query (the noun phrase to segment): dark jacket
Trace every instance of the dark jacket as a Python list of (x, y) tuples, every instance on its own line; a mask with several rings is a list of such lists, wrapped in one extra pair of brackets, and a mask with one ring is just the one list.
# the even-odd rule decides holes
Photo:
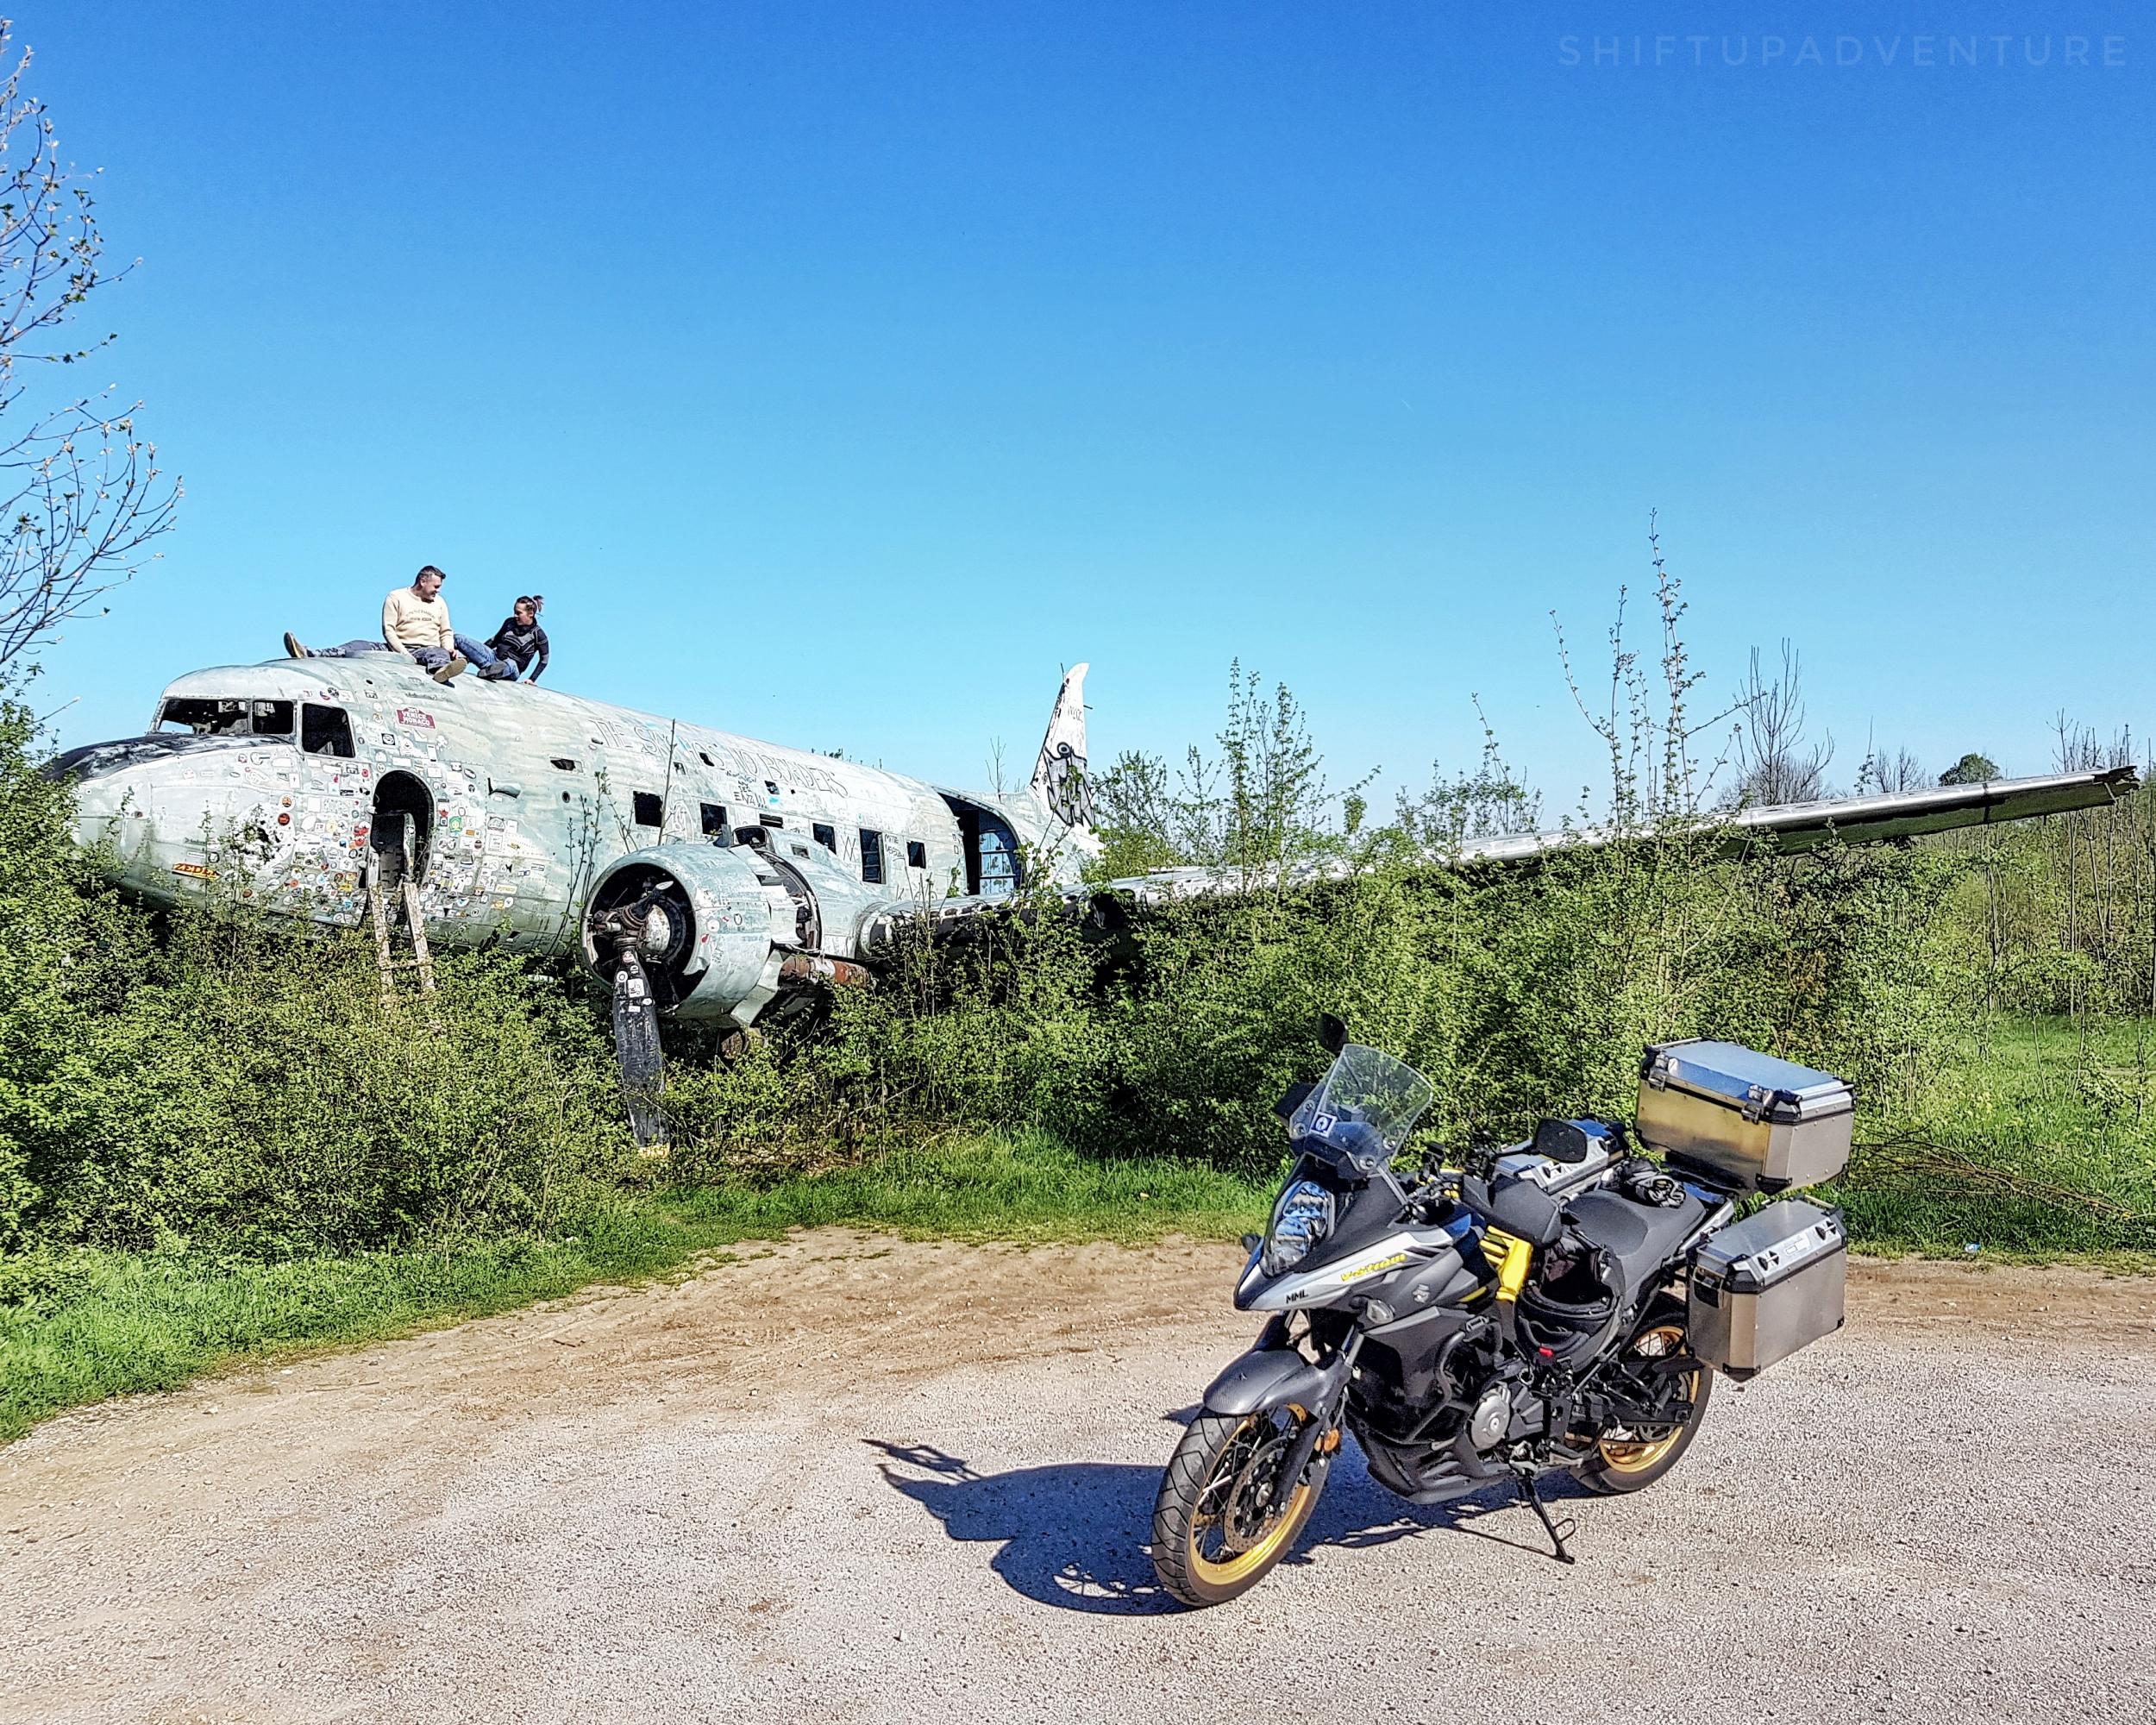
[(520, 668), (526, 670), (528, 681), (536, 681), (548, 663), (549, 649), (547, 633), (536, 621), (528, 628), (520, 627), (513, 615), (505, 620), (486, 645), (492, 652), (517, 660)]

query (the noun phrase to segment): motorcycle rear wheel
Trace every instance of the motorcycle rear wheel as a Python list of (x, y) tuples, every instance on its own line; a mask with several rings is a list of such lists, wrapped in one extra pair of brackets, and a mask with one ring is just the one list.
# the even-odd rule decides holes
[[(1603, 1495), (1620, 1495), (1640, 1490), (1658, 1481), (1677, 1465), (1692, 1442), (1704, 1420), (1711, 1396), (1714, 1373), (1704, 1365), (1689, 1375), (1689, 1416), (1676, 1431), (1649, 1440), (1620, 1433), (1601, 1438), (1594, 1455), (1574, 1469), (1576, 1476), (1589, 1490)], [(1680, 1320), (1670, 1319), (1650, 1323), (1629, 1343), (1629, 1351), (1650, 1358), (1685, 1348), (1684, 1326)]]
[(1253, 1588), (1284, 1558), (1308, 1521), (1323, 1488), (1338, 1434), (1328, 1433), (1299, 1480), (1282, 1494), (1276, 1470), (1311, 1416), (1299, 1406), (1243, 1416), (1200, 1414), (1184, 1433), (1164, 1471), (1152, 1525), (1152, 1559), (1162, 1585), (1178, 1601), (1193, 1608), (1224, 1603)]

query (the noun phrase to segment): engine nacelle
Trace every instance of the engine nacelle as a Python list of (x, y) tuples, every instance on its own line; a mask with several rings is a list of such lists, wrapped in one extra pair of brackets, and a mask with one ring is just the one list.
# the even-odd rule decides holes
[(864, 982), (867, 974), (852, 962), (862, 955), (862, 931), (912, 906), (879, 887), (859, 881), (822, 847), (809, 847), (808, 856), (777, 855), (765, 842), (724, 847), (679, 843), (624, 855), (599, 873), (587, 900), (581, 929), (585, 960), (603, 975), (609, 975), (623, 942), (634, 945), (661, 1013), (680, 1018), (728, 1019), (745, 1028), (786, 988)]
[(604, 975), (611, 971), (611, 947), (624, 920), (635, 923), (636, 946), (661, 1012), (684, 1018), (728, 1018), (745, 1028), (779, 992), (785, 950), (797, 944), (798, 909), (786, 882), (750, 849), (683, 844), (655, 847), (627, 854), (600, 871), (586, 902), (581, 928), (586, 961)]
[(906, 900), (894, 900), (887, 886), (862, 882), (823, 846), (787, 844), (785, 856), (774, 848), (757, 847), (762, 876), (777, 876), (796, 904), (796, 919), (791, 943), (801, 950), (839, 960), (856, 960), (864, 955), (863, 929), (881, 918), (918, 907)]

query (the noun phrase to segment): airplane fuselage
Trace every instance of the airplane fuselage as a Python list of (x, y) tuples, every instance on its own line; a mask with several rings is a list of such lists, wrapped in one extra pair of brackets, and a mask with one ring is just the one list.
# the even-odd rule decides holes
[[(195, 671), (165, 689), (149, 735), (72, 751), (59, 763), (76, 777), (80, 838), (109, 847), (116, 879), (146, 900), (171, 905), (217, 880), (273, 909), (329, 925), (355, 926), (366, 914), (365, 880), (373, 830), (385, 813), (407, 818), (426, 931), (436, 944), (547, 954), (574, 946), (592, 887), (624, 856), (663, 847), (738, 847), (834, 886), (844, 876), (857, 900), (921, 902), (1008, 893), (1018, 886), (1022, 848), (1056, 878), (1075, 878), (1084, 844), (1029, 797), (958, 794), (900, 774), (585, 699), (543, 686), (466, 679), (442, 685), (403, 656), (383, 652), (352, 658), (308, 658)], [(848, 957), (848, 938), (832, 934), (818, 950)]]

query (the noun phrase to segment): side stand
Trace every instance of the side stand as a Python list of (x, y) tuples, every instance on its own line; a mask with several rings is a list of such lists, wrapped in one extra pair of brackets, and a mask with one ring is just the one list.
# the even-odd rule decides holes
[(1570, 1565), (1576, 1560), (1564, 1545), (1565, 1535), (1575, 1530), (1575, 1524), (1568, 1521), (1561, 1527), (1552, 1518), (1539, 1495), (1533, 1470), (1531, 1466), (1520, 1468), (1516, 1476), (1521, 1496), (1534, 1511), (1551, 1541), (1555, 1560)]

